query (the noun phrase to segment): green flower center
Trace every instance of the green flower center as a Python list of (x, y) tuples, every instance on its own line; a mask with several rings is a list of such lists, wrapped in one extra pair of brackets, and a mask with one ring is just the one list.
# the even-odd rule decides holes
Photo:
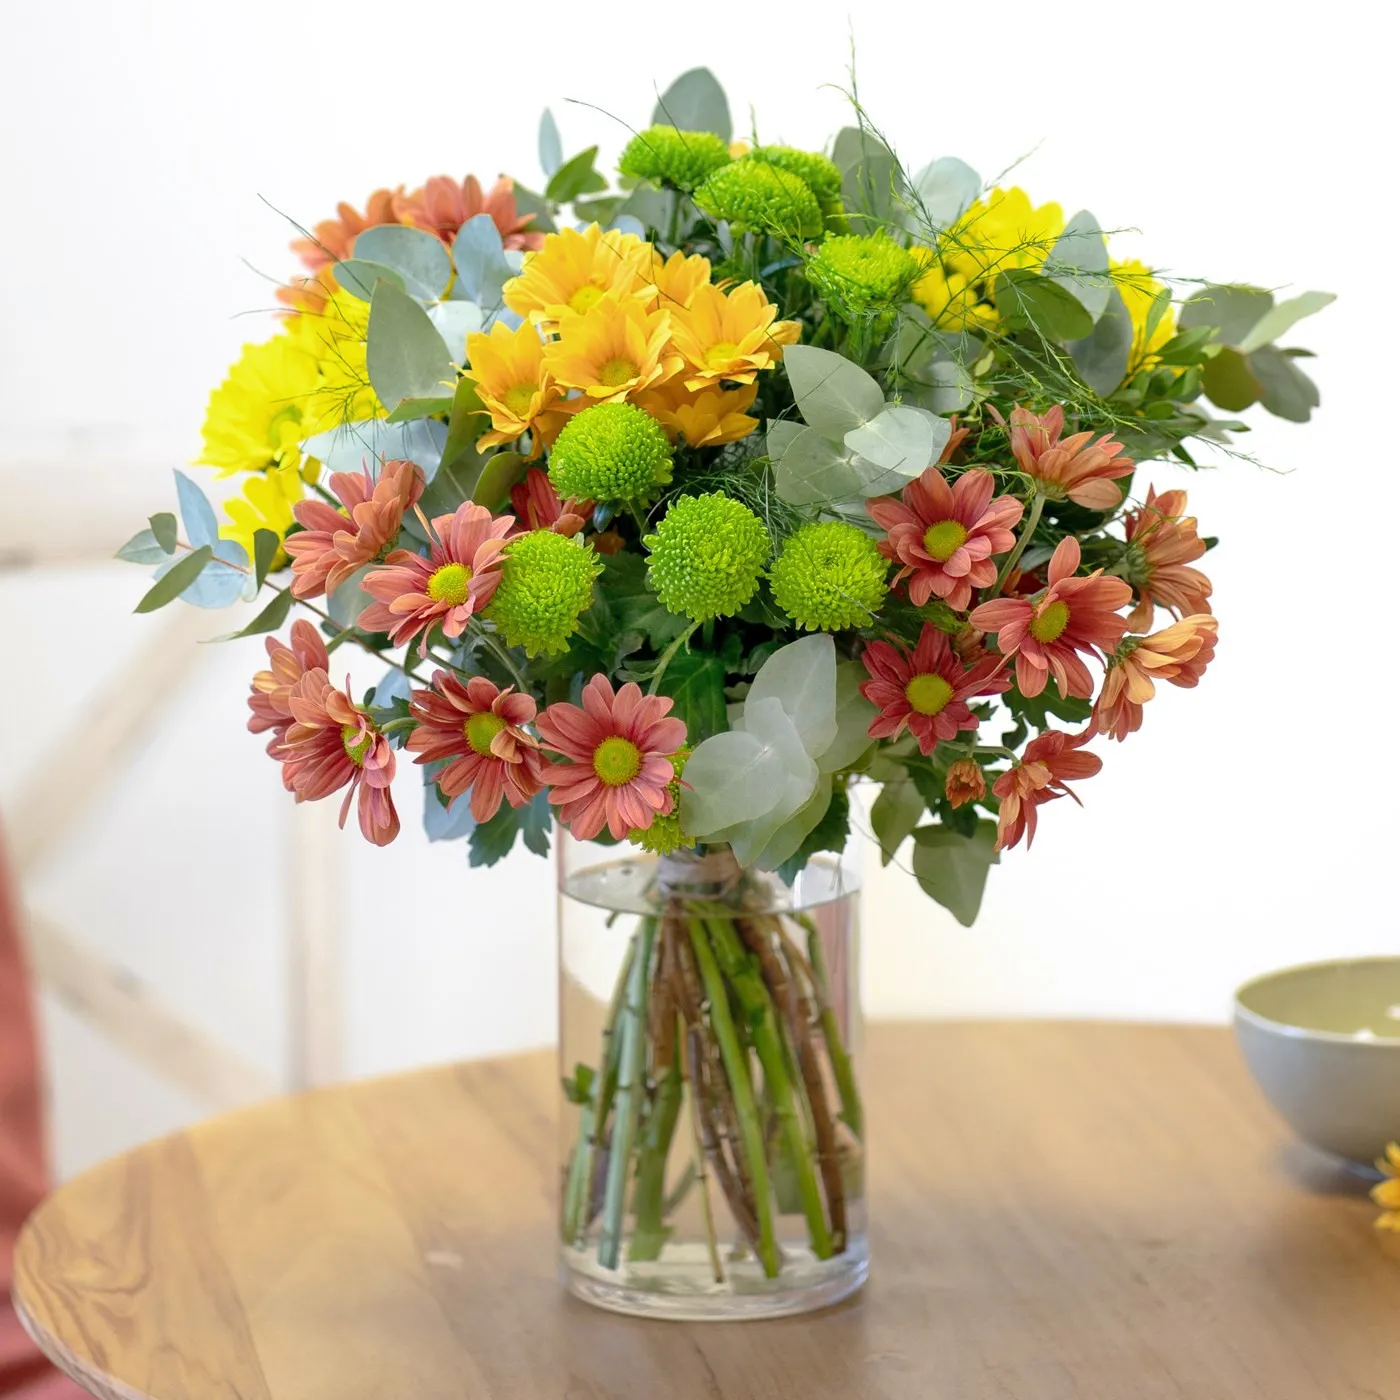
[(572, 311), (581, 314), (585, 313), (597, 304), (601, 299), (604, 293), (601, 287), (593, 283), (587, 283), (581, 287), (570, 297), (568, 305)]
[(945, 520), (929, 527), (923, 538), (923, 548), (930, 557), (941, 563), (947, 561), (967, 540), (967, 530), (959, 522), (952, 520)]
[(507, 727), (505, 720), (491, 711), (486, 711), (472, 714), (467, 719), (464, 725), (464, 733), (469, 745), (474, 752), (482, 756), (492, 756), (491, 745), (497, 734)]
[(735, 342), (727, 341), (720, 341), (710, 346), (705, 353), (705, 363), (712, 368), (718, 368), (730, 362), (740, 354), (739, 347)]
[(435, 601), (453, 607), (460, 606), (467, 601), (472, 572), (466, 565), (453, 562), (438, 568), (429, 579), (426, 593)]
[(598, 371), (599, 383), (607, 387), (617, 387), (627, 383), (636, 378), (640, 369), (636, 362), (624, 356), (619, 356), (605, 362)]
[(602, 741), (593, 754), (593, 770), (600, 780), (609, 787), (619, 787), (633, 780), (642, 768), (642, 756), (636, 745), (621, 736), (612, 736)]
[(953, 686), (942, 676), (934, 673), (915, 675), (908, 683), (905, 691), (906, 697), (913, 710), (920, 715), (933, 716), (939, 714), (954, 696)]
[(1056, 600), (1044, 606), (1032, 619), (1029, 625), (1029, 633), (1038, 642), (1046, 644), (1056, 641), (1065, 630), (1070, 618), (1070, 608), (1062, 601)]
[(520, 419), (527, 417), (538, 388), (536, 384), (526, 382), (514, 385), (506, 391), (502, 399), (503, 404), (512, 415)]
[(342, 727), (342, 743), (345, 753), (357, 767), (362, 767), (366, 756), (374, 744), (374, 733), (368, 730), (364, 730), (358, 725), (348, 724)]

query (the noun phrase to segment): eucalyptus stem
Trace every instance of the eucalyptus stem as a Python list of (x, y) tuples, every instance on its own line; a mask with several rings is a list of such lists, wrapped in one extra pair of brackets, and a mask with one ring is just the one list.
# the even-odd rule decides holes
[[(348, 638), (354, 641), (364, 651), (379, 658), (387, 665), (426, 687), (430, 683), (411, 669), (407, 662), (407, 653), (404, 661), (396, 661), (386, 652), (370, 644), (354, 627), (342, 630), (335, 639), (337, 643)], [(328, 612), (305, 600), (296, 600), (306, 609), (323, 620), (338, 626)]]
[(1037, 488), (1034, 493), (1029, 511), (1022, 532), (1001, 567), (989, 596), (993, 598), (999, 597), (1007, 580), (1019, 561), (1038, 527), (1046, 500), (1044, 493)]
[(650, 915), (641, 921), (621, 1012), (621, 1046), (612, 1135), (610, 1143), (602, 1226), (598, 1249), (599, 1264), (607, 1269), (618, 1268), (625, 1213), (627, 1184), (645, 1074), (645, 1026), (650, 964), (658, 920)]
[(722, 1058), (743, 1139), (744, 1156), (752, 1185), (758, 1235), (757, 1252), (766, 1277), (777, 1277), (780, 1265), (774, 1222), (771, 1184), (766, 1160), (764, 1131), (759, 1117), (747, 1059), (729, 1009), (728, 989), (710, 942), (705, 919), (690, 918), (687, 926), (709, 1008), (710, 1024)]

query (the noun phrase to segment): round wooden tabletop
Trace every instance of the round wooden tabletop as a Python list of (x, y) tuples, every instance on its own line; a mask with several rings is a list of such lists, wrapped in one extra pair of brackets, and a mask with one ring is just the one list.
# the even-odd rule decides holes
[(1082, 1024), (879, 1026), (870, 1032), (865, 1073), (871, 1148), (873, 1280), (861, 1296), (827, 1313), (765, 1323), (682, 1325), (613, 1317), (566, 1297), (554, 1278), (555, 1066), (544, 1053), (441, 1069), (283, 1099), (200, 1126), (102, 1165), (61, 1188), (31, 1219), (17, 1247), (15, 1298), (26, 1325), (54, 1362), (97, 1396), (167, 1400), (761, 1400), (879, 1397), (883, 1400), (1232, 1400), (1396, 1400), (1400, 1395), (1400, 1255), (1375, 1230), (1361, 1183), (1288, 1140), (1248, 1081), (1223, 1030)]

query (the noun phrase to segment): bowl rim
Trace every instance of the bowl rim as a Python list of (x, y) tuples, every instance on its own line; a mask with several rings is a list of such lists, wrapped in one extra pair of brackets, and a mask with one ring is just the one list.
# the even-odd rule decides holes
[(1238, 986), (1234, 995), (1234, 1012), (1236, 1021), (1246, 1021), (1259, 1028), (1294, 1038), (1357, 1046), (1393, 1049), (1400, 1048), (1400, 1030), (1394, 1035), (1374, 1035), (1362, 1037), (1352, 1034), (1303, 1026), (1266, 1016), (1245, 1005), (1242, 998), (1253, 989), (1288, 975), (1366, 964), (1381, 963), (1400, 967), (1400, 954), (1375, 954), (1316, 960), (1277, 968), (1254, 976)]

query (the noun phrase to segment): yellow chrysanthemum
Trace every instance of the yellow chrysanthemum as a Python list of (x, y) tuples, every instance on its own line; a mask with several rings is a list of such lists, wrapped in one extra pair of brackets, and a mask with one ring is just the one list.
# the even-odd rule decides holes
[(740, 440), (759, 427), (759, 420), (747, 414), (757, 394), (757, 383), (726, 390), (714, 385), (696, 390), (688, 389), (679, 377), (637, 398), (638, 404), (660, 423), (673, 443), (681, 439), (693, 447), (714, 447)]
[(307, 425), (313, 399), (322, 381), (317, 361), (296, 336), (284, 330), (267, 342), (246, 345), (222, 384), (211, 393), (203, 427), (203, 444), (198, 462), (218, 469), (220, 476), (245, 471), (263, 471), (290, 461), (294, 468), (300, 459), (299, 442), (308, 435)]
[(929, 248), (917, 246), (909, 250), (923, 270), (911, 288), (911, 297), (925, 312), (938, 329), (962, 331), (993, 323), (997, 317), (994, 308), (978, 300), (977, 287), (963, 274), (946, 270)]
[(1400, 1143), (1392, 1143), (1387, 1147), (1386, 1158), (1377, 1165), (1389, 1173), (1389, 1178), (1375, 1187), (1372, 1193), (1372, 1200), (1383, 1209), (1376, 1222), (1376, 1228), (1400, 1232)]
[(590, 401), (618, 402), (670, 378), (682, 368), (683, 360), (670, 346), (672, 321), (669, 313), (651, 308), (636, 296), (608, 293), (583, 314), (565, 309), (558, 323), (559, 339), (544, 346), (544, 365), (560, 386), (581, 390)]
[[(230, 499), (224, 505), (229, 522), (220, 527), (220, 537), (235, 541), (243, 547), (251, 561), (254, 557), (254, 534), (258, 529), (271, 530), (281, 541), (293, 523), (293, 506), (303, 497), (303, 477), (293, 459), (253, 477), (246, 482), (241, 496)], [(286, 554), (279, 547), (271, 566), (274, 571), (286, 567), (288, 562)]]
[(651, 282), (654, 249), (635, 235), (613, 230), (604, 232), (596, 222), (581, 231), (566, 228), (546, 236), (543, 248), (526, 256), (520, 275), (506, 282), (502, 293), (508, 309), (545, 326), (557, 323), (565, 312), (584, 313), (608, 293), (652, 299), (655, 294)]
[(488, 333), (477, 333), (467, 336), (468, 370), (464, 376), (475, 384), (477, 395), (491, 416), (491, 429), (481, 436), (478, 446), (487, 447), (512, 442), (528, 431), (532, 436), (532, 456), (538, 455), (542, 447), (552, 442), (567, 419), (563, 392), (544, 364), (544, 343), (537, 328), (527, 321), (514, 331), (497, 320)]
[(1061, 206), (1052, 202), (1035, 207), (1024, 190), (1014, 187), (1005, 190), (998, 188), (970, 206), (953, 227), (940, 236), (939, 254), (949, 269), (975, 281), (1012, 269), (1035, 269), (1043, 264), (1066, 226)]
[(672, 311), (689, 306), (699, 288), (710, 283), (711, 265), (708, 259), (699, 255), (686, 255), (678, 250), (666, 260), (656, 253), (651, 276), (657, 290), (659, 308)]
[(307, 407), (308, 433), (320, 432), (346, 423), (384, 416), (386, 411), (370, 383), (366, 357), (370, 305), (346, 292), (338, 291), (317, 311), (305, 311), (290, 321), (290, 331), (316, 359), (322, 381)]
[(1111, 260), (1110, 271), (1114, 284), (1123, 299), (1133, 327), (1133, 343), (1129, 367), (1130, 373), (1140, 367), (1176, 334), (1175, 315), (1169, 306), (1149, 335), (1147, 331), (1147, 318), (1153, 304), (1165, 285), (1152, 276), (1150, 271), (1140, 260)]
[(757, 284), (749, 280), (727, 292), (710, 284), (698, 287), (689, 305), (673, 311), (673, 344), (686, 363), (685, 387), (697, 390), (724, 380), (751, 383), (759, 371), (770, 369), (782, 358), (782, 347), (798, 340), (801, 328), (799, 322), (774, 320), (778, 313)]

